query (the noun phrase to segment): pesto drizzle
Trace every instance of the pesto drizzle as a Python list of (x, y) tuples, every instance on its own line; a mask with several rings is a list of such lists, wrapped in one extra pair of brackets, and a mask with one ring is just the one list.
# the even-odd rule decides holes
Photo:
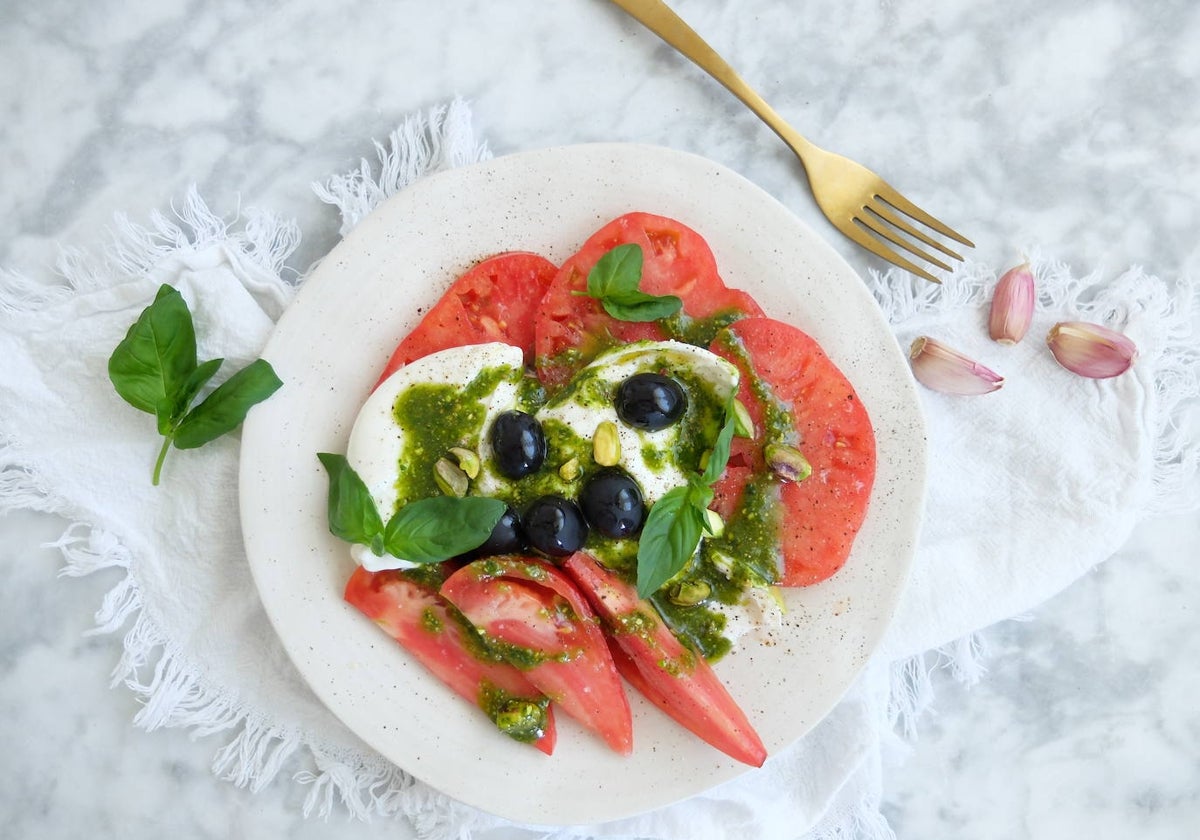
[(492, 394), (501, 382), (522, 376), (522, 372), (506, 365), (482, 370), (464, 389), (452, 385), (430, 383), (414, 385), (404, 390), (397, 398), (393, 406), (393, 418), (406, 435), (398, 458), (396, 487), (397, 495), (396, 510), (413, 501), (441, 494), (434, 479), (434, 464), (452, 447), (459, 446), (478, 450), (485, 412), (481, 400)]

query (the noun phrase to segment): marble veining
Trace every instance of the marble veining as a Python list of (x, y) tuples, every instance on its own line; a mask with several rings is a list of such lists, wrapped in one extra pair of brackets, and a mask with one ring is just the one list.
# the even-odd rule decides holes
[[(657, 143), (709, 156), (760, 184), (820, 232), (862, 273), (882, 265), (833, 233), (811, 201), (797, 163), (765, 127), (707, 78), (602, 0), (467, 2), (264, 0), (47, 0), (0, 4), (0, 266), (32, 274), (50, 270), (61, 245), (94, 248), (104, 243), (114, 213), (165, 210), (194, 182), (218, 213), (256, 205), (297, 219), (306, 237), (290, 268), (301, 273), (335, 243), (338, 220), (311, 194), (310, 183), (353, 166), (408, 113), (460, 94), (472, 102), (477, 129), (495, 152), (600, 140)], [(1006, 4), (755, 0), (675, 0), (674, 4), (793, 124), (823, 145), (859, 159), (976, 240), (978, 259), (1002, 265), (1031, 245), (1103, 278), (1134, 264), (1165, 277), (1195, 277), (1200, 261), (1197, 204), (1200, 180), (1200, 7), (1188, 0), (1014, 0)], [(1199, 516), (1145, 522), (1119, 555), (1028, 617), (987, 630), (990, 671), (971, 691), (940, 678), (938, 701), (906, 763), (886, 774), (887, 814), (900, 838), (954, 837), (964, 840), (1070, 837), (1183, 840), (1200, 824), (1200, 641)], [(300, 796), (284, 779), (257, 795), (233, 787), (208, 772), (217, 744), (174, 730), (146, 733), (131, 727), (136, 701), (107, 682), (120, 650), (119, 637), (83, 635), (112, 578), (56, 581), (57, 553), (39, 546), (59, 536), (62, 523), (43, 515), (14, 513), (0, 519), (0, 805), (4, 836), (160, 838), (412, 836), (404, 825), (305, 821), (298, 816)]]

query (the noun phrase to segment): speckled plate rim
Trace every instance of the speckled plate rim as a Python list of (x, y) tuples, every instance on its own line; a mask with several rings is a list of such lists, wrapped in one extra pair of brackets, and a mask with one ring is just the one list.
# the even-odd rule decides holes
[(453, 695), (340, 597), (352, 566), (346, 546), (329, 535), (325, 523), (326, 478), (315, 456), (318, 451), (344, 451), (353, 419), (392, 349), (455, 277), (476, 260), (503, 250), (531, 250), (561, 263), (604, 221), (638, 209), (677, 218), (708, 239), (727, 284), (751, 291), (768, 313), (813, 334), (853, 383), (874, 421), (879, 465), (869, 513), (846, 567), (822, 585), (785, 591), (788, 618), (764, 639), (748, 641), (716, 665), (718, 673), (756, 726), (772, 756), (810, 731), (836, 704), (882, 639), (908, 575), (924, 503), (926, 447), (923, 419), (903, 354), (864, 283), (835, 250), (767, 193), (717, 162), (665, 148), (630, 144), (593, 144), (528, 151), (425, 177), (380, 206), (323, 259), (283, 315), (263, 352), (286, 384), (251, 414), (243, 430), (240, 487), (241, 519), (249, 562), (263, 605), (293, 663), (323, 703), (366, 743), (404, 770), (457, 800), (513, 821), (545, 825), (588, 824), (634, 815), (695, 795), (753, 769), (730, 760), (681, 729), (630, 690), (635, 736), (634, 755), (622, 758), (560, 714), (558, 748), (551, 758), (501, 736), (477, 710)]

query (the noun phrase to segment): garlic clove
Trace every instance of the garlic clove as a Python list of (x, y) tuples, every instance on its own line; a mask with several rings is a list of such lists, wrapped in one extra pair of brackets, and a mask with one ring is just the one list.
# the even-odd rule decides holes
[(1005, 272), (997, 283), (989, 313), (989, 334), (992, 339), (1002, 344), (1015, 344), (1023, 338), (1031, 324), (1035, 302), (1035, 289), (1034, 276), (1027, 262)]
[(926, 336), (920, 336), (913, 341), (909, 352), (911, 365), (915, 378), (928, 388), (944, 393), (958, 395), (976, 395), (989, 393), (998, 389), (1003, 385), (1003, 377), (944, 344)]
[(1056, 323), (1049, 331), (1046, 341), (1057, 362), (1071, 372), (1090, 378), (1108, 378), (1117, 376), (1128, 370), (1137, 356), (1137, 347), (1127, 336), (1100, 325), (1086, 322), (1073, 321)]

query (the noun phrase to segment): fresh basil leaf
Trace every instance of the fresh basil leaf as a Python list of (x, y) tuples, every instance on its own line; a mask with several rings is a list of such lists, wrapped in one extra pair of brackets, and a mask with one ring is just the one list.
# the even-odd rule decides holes
[(651, 507), (640, 536), (637, 560), (637, 590), (639, 597), (646, 598), (686, 566), (699, 545), (702, 534), (704, 513), (688, 502), (688, 486), (672, 488)]
[(332, 534), (348, 542), (374, 546), (383, 534), (383, 524), (373, 498), (361, 478), (342, 455), (330, 453), (318, 453), (318, 458), (329, 475), (329, 485), (327, 515), (329, 529)]
[(382, 533), (377, 533), (372, 539), (369, 546), (370, 550), (378, 557), (382, 557), (386, 552), (386, 547), (384, 537)]
[(572, 294), (591, 297), (599, 301), (607, 313), (616, 319), (631, 322), (648, 322), (675, 315), (682, 307), (682, 300), (674, 295), (657, 296), (648, 294), (638, 289), (643, 267), (643, 252), (640, 245), (630, 243), (614, 247), (599, 258), (588, 274), (586, 292), (577, 291)]
[(259, 359), (237, 372), (215, 390), (180, 421), (174, 433), (174, 443), (177, 448), (186, 449), (199, 447), (236, 428), (243, 422), (250, 408), (266, 399), (283, 385), (267, 360)]
[(682, 309), (682, 299), (674, 295), (658, 296), (649, 295), (639, 290), (635, 290), (603, 298), (600, 303), (607, 313), (617, 319), (629, 322), (649, 322), (672, 316)]
[(686, 484), (670, 490), (652, 506), (641, 533), (637, 558), (637, 590), (640, 597), (647, 598), (687, 565), (705, 533), (711, 533), (707, 510), (715, 495), (711, 485), (719, 479), (730, 457), (731, 443), (736, 422), (733, 404), (735, 396), (731, 395), (725, 407), (724, 421), (703, 474), (688, 473)]
[(108, 364), (109, 377), (118, 395), (135, 408), (157, 416), (164, 401), (173, 398), (183, 387), (197, 366), (196, 343), (193, 321), (185, 301), (177, 290), (168, 285), (162, 285), (154, 302), (145, 309), (110, 356)]
[(466, 497), (436, 496), (406, 504), (388, 522), (384, 531), (384, 542), (387, 552), (395, 557), (419, 564), (439, 562), (477, 548), (485, 542), (506, 510), (506, 504), (498, 499), (470, 496)]
[(170, 435), (173, 429), (186, 414), (194, 398), (205, 384), (213, 377), (224, 361), (220, 358), (204, 362), (194, 369), (181, 388), (176, 394), (166, 396), (156, 410), (158, 431), (162, 435)]
[(713, 500), (715, 496), (713, 489), (703, 478), (694, 474), (690, 474), (687, 479), (685, 498), (689, 504), (702, 512), (706, 510)]
[(730, 457), (731, 443), (737, 423), (733, 402), (736, 395), (731, 395), (726, 405), (724, 413), (724, 423), (718, 434), (701, 479), (710, 486), (717, 481), (723, 473)]
[(643, 254), (640, 244), (623, 244), (615, 247), (600, 257), (589, 272), (587, 280), (588, 295), (601, 300), (612, 296), (637, 290), (638, 284), (641, 278), (643, 265)]

